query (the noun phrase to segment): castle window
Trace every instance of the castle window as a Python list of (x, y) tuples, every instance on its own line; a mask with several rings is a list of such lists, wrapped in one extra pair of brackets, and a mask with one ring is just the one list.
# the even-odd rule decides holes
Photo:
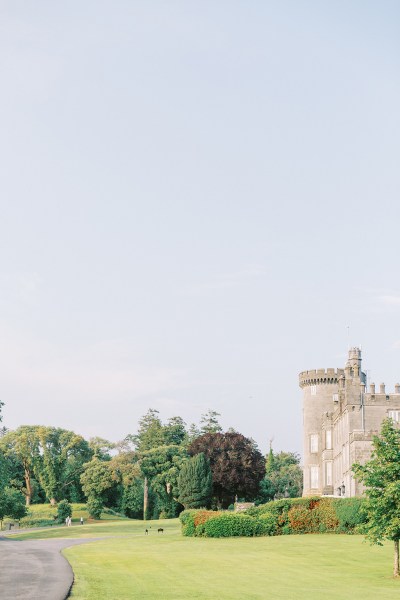
[(400, 422), (400, 411), (390, 410), (388, 412), (388, 417), (390, 418), (397, 423)]
[(336, 394), (333, 394), (333, 402), (336, 403), (338, 402), (338, 393), (334, 393)]
[(330, 450), (331, 448), (332, 450), (332, 431), (330, 430), (326, 430), (325, 434), (326, 442), (326, 449)]
[(310, 485), (311, 489), (317, 489), (319, 486), (319, 467), (317, 466), (311, 466), (310, 469)]
[(315, 396), (317, 392), (317, 386), (315, 385), (311, 385), (310, 387), (311, 395)]
[(330, 461), (326, 463), (326, 484), (327, 486), (331, 486), (332, 484), (332, 462)]
[(318, 451), (318, 434), (311, 434), (310, 439), (310, 452), (313, 453), (317, 453)]

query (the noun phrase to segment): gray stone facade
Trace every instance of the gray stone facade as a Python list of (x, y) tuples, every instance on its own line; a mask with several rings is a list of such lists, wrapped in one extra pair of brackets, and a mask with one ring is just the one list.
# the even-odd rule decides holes
[(303, 496), (318, 495), (353, 497), (362, 494), (363, 488), (354, 478), (351, 469), (353, 462), (364, 462), (370, 458), (373, 436), (379, 432), (383, 418), (391, 417), (396, 422), (400, 422), (400, 384), (396, 384), (394, 393), (387, 394), (383, 383), (376, 392), (375, 384), (370, 384), (368, 392), (366, 388), (366, 376), (361, 367), (361, 349), (352, 347), (349, 351), (348, 360), (344, 369), (323, 369), (304, 371), (299, 374), (299, 384), (303, 391), (303, 435), (304, 457)]

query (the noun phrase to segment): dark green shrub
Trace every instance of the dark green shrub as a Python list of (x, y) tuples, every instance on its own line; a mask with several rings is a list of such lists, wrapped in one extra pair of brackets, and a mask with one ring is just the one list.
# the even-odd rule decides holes
[(259, 520), (247, 515), (240, 513), (235, 513), (227, 512), (208, 520), (208, 521), (204, 523), (204, 536), (209, 537), (217, 538), (224, 537), (249, 536), (262, 535), (265, 533), (269, 523), (263, 523)]
[(183, 535), (191, 537), (195, 536), (195, 530), (196, 530), (194, 522), (194, 516), (198, 511), (188, 509), (190, 510), (185, 510), (180, 513), (179, 518), (181, 522), (182, 526), (181, 530)]
[(68, 501), (66, 500), (62, 500), (58, 503), (57, 510), (57, 522), (60, 523), (64, 523), (67, 517), (71, 517), (72, 515), (72, 508)]
[(263, 513), (257, 520), (261, 522), (264, 529), (264, 535), (272, 536), (276, 534), (278, 529), (278, 516), (272, 512), (267, 513)]
[(94, 497), (90, 497), (87, 503), (87, 507), (90, 517), (94, 519), (100, 519), (101, 517), (101, 513), (103, 509), (103, 502), (101, 498)]
[(358, 529), (356, 528), (367, 521), (367, 516), (364, 508), (366, 499), (353, 497), (355, 498), (349, 498), (335, 499), (335, 510), (338, 521), (337, 532), (342, 533), (351, 533)]

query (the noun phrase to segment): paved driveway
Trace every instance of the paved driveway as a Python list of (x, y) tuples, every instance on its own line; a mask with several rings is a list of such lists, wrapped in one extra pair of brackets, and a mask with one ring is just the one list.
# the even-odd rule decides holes
[(90, 539), (69, 539), (35, 540), (19, 541), (4, 537), (0, 537), (0, 600), (66, 600), (73, 582), (73, 572), (68, 562), (60, 553), (61, 549), (74, 545), (94, 541)]

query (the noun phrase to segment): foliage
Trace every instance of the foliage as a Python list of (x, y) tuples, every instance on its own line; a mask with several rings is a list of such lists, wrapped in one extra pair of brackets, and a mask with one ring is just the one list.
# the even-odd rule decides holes
[(364, 526), (366, 537), (374, 544), (381, 545), (384, 539), (392, 540), (394, 544), (394, 576), (399, 577), (400, 502), (400, 431), (391, 419), (385, 419), (382, 424), (380, 435), (373, 438), (373, 449), (371, 458), (365, 465), (353, 464), (353, 470), (356, 476), (365, 486), (365, 492), (368, 499), (365, 508), (368, 519)]
[(246, 537), (266, 534), (265, 533), (265, 528), (262, 521), (241, 513), (236, 513), (226, 512), (205, 522), (204, 526), (204, 535), (207, 537), (229, 537), (246, 536)]
[(271, 514), (277, 521), (277, 527), (276, 534), (328, 532), (343, 533), (353, 533), (359, 524), (365, 521), (365, 514), (363, 510), (365, 499), (361, 498), (336, 499), (332, 498), (312, 497), (308, 498), (282, 499), (275, 501), (271, 501), (265, 504), (250, 508), (245, 513), (251, 516), (260, 518)]
[(143, 516), (143, 479), (138, 476), (123, 486), (123, 492), (121, 502), (121, 508), (124, 514), (130, 518), (141, 519)]
[(201, 415), (200, 426), (200, 434), (202, 435), (210, 433), (215, 433), (222, 432), (222, 428), (218, 420), (221, 415), (217, 412), (213, 410), (209, 409), (205, 414)]
[(106, 492), (114, 485), (113, 474), (108, 462), (101, 461), (97, 458), (93, 458), (90, 462), (84, 465), (84, 470), (81, 477), (82, 488), (88, 500), (87, 504), (90, 516), (99, 520), (104, 503)]
[(101, 514), (103, 510), (103, 500), (99, 497), (93, 496), (89, 496), (88, 499), (87, 503), (87, 507), (89, 514), (90, 517), (94, 519), (101, 519)]
[(137, 434), (129, 436), (138, 451), (143, 451), (150, 450), (159, 446), (164, 445), (165, 440), (163, 426), (160, 418), (159, 417), (159, 411), (150, 408), (147, 413), (139, 420), (139, 425)]
[(71, 431), (53, 427), (37, 427), (36, 432), (39, 442), (40, 456), (35, 464), (34, 471), (37, 478), (51, 503), (62, 499), (71, 486), (77, 488), (79, 484), (79, 479), (83, 469), (83, 465), (91, 458), (92, 453), (87, 442), (80, 436)]
[(70, 503), (66, 500), (64, 499), (59, 502), (57, 508), (57, 521), (60, 523), (64, 523), (67, 518), (72, 516), (72, 507)]
[(272, 536), (276, 534), (278, 529), (278, 519), (277, 515), (271, 512), (272, 513), (265, 513), (259, 516), (259, 520), (263, 523), (264, 533), (266, 535)]
[(90, 460), (91, 452), (87, 443), (82, 437), (70, 431), (54, 427), (34, 426), (21, 426), (17, 430), (8, 432), (0, 441), (0, 447), (13, 465), (14, 477), (13, 485), (21, 490), (26, 498), (26, 504), (30, 504), (35, 494), (35, 479), (40, 485), (49, 500), (53, 502), (64, 497), (78, 497), (82, 494), (79, 479), (84, 463)]
[(178, 476), (183, 464), (188, 458), (187, 452), (184, 446), (180, 445), (170, 445), (168, 446), (162, 446), (145, 451), (140, 454), (140, 467), (143, 474), (150, 482), (151, 488), (157, 497), (158, 512), (162, 510), (168, 517), (175, 517), (180, 512), (181, 508), (180, 503), (174, 498), (178, 493)]
[(198, 510), (186, 510), (181, 513), (180, 518), (182, 526), (182, 534), (191, 537), (195, 536), (216, 537), (248, 536), (263, 535), (274, 535), (277, 528), (277, 517), (270, 514), (263, 515), (259, 518), (255, 518), (249, 515), (242, 513), (215, 511), (200, 509)]
[(288, 512), (288, 519), (290, 527), (292, 533), (310, 533), (317, 532), (319, 528), (319, 524), (315, 510), (311, 510), (302, 504), (297, 506), (292, 506)]
[(337, 531), (341, 533), (354, 533), (360, 526), (366, 522), (367, 518), (365, 507), (366, 502), (365, 498), (354, 497), (352, 498), (345, 498), (337, 499), (334, 504), (336, 516), (338, 521)]
[(212, 488), (212, 476), (209, 462), (203, 453), (199, 453), (183, 463), (178, 478), (179, 502), (186, 508), (197, 508), (209, 506), (211, 500)]
[(7, 487), (1, 490), (0, 497), (0, 521), (2, 521), (5, 516), (18, 520), (22, 518), (26, 515), (26, 507), (23, 495), (18, 490)]
[(34, 470), (40, 459), (39, 441), (36, 433), (38, 428), (34, 426), (20, 426), (17, 430), (9, 432), (0, 439), (0, 448), (7, 456), (21, 464), (24, 484), (21, 482), (19, 486), (26, 499), (26, 504), (29, 505), (32, 499), (34, 492), (33, 478), (34, 476)]
[(164, 441), (165, 445), (176, 445), (187, 444), (188, 438), (188, 434), (186, 429), (186, 425), (182, 418), (178, 416), (176, 416), (169, 419), (166, 425), (163, 426), (164, 432)]
[(193, 456), (202, 452), (209, 459), (213, 482), (213, 495), (219, 507), (227, 507), (238, 496), (251, 500), (257, 493), (259, 484), (265, 473), (265, 465), (263, 457), (252, 440), (235, 431), (225, 433), (207, 433), (194, 440), (188, 448), (189, 454)]
[(93, 454), (93, 457), (96, 457), (103, 461), (110, 460), (111, 456), (110, 452), (115, 448), (115, 444), (101, 437), (96, 436), (89, 439), (89, 446)]
[(194, 521), (195, 514), (199, 511), (189, 509), (181, 512), (179, 516), (180, 521), (182, 526), (181, 531), (184, 536), (193, 537), (195, 534), (195, 529), (196, 529)]
[(271, 447), (266, 460), (266, 474), (264, 478), (260, 483), (260, 488), (257, 501), (260, 502), (286, 497), (294, 498), (301, 496), (303, 475), (300, 465), (300, 458), (298, 454), (290, 452), (281, 452), (275, 455)]

